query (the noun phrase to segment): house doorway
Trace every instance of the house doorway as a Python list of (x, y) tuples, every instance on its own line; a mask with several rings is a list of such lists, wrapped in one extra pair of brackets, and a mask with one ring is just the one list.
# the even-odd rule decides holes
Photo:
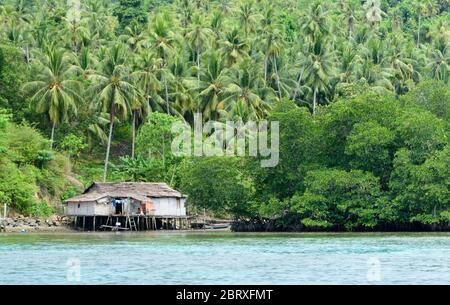
[(123, 203), (121, 202), (116, 202), (115, 207), (115, 214), (117, 215), (121, 215), (123, 212)]

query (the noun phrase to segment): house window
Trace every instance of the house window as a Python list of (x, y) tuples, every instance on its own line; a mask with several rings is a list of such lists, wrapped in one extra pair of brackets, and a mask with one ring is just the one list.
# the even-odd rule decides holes
[(176, 203), (176, 208), (179, 209), (181, 208), (180, 200), (178, 197)]
[(80, 204), (78, 204), (78, 208), (80, 208)]

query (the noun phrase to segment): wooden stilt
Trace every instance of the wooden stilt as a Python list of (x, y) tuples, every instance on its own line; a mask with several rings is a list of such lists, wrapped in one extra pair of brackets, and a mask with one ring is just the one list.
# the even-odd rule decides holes
[(85, 231), (85, 216), (83, 216), (83, 231)]
[(96, 216), (94, 216), (93, 219), (93, 232), (95, 232), (96, 218)]

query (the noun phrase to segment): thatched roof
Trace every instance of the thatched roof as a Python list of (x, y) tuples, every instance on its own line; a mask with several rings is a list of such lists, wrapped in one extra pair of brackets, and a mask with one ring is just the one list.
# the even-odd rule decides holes
[(86, 189), (84, 193), (78, 196), (66, 200), (66, 202), (90, 202), (99, 200), (103, 198), (111, 197), (118, 198), (132, 198), (141, 201), (145, 201), (151, 198), (186, 198), (183, 194), (171, 188), (166, 183), (146, 183), (125, 182), (121, 183), (93, 183), (90, 187)]

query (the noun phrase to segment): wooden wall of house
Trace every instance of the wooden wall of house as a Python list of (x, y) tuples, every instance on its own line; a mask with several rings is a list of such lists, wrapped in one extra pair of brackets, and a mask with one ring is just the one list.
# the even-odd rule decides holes
[(95, 207), (96, 203), (94, 202), (79, 202), (81, 203), (73, 202), (69, 202), (65, 208), (65, 215), (70, 216), (90, 216), (95, 215)]
[(74, 202), (70, 202), (66, 205), (64, 214), (67, 216), (106, 216), (110, 215), (112, 210), (110, 204), (101, 203), (93, 202), (86, 202), (78, 203)]
[(185, 203), (186, 199), (182, 198), (152, 198), (153, 204), (154, 202), (155, 211), (155, 215), (158, 216), (186, 216), (186, 212)]

